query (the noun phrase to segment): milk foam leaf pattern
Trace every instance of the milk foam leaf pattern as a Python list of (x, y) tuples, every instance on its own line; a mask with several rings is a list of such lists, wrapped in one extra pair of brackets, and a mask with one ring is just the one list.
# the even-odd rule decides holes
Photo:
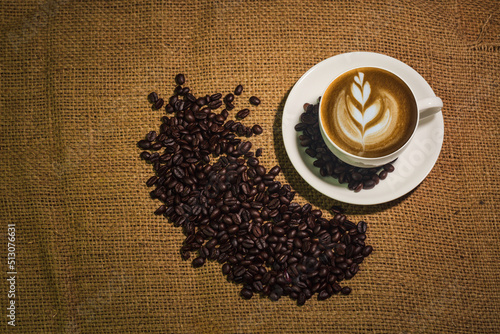
[[(360, 72), (354, 77), (354, 81), (351, 86), (351, 97), (346, 100), (347, 104), (346, 108), (350, 114), (352, 120), (357, 123), (356, 126), (361, 132), (361, 143), (364, 150), (365, 144), (365, 139), (368, 134), (373, 133), (384, 126), (378, 122), (369, 126), (370, 121), (374, 120), (382, 111), (383, 102), (377, 99), (371, 104), (367, 104), (370, 98), (372, 90), (369, 82), (364, 80), (364, 73)], [(385, 116), (382, 123), (387, 124), (388, 119)], [(377, 128), (367, 132), (368, 129), (373, 127)]]

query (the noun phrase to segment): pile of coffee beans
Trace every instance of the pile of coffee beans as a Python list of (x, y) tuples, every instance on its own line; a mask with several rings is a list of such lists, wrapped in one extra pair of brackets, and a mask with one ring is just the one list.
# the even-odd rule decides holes
[(320, 169), (320, 175), (324, 177), (332, 177), (338, 180), (340, 184), (348, 183), (348, 189), (358, 192), (364, 189), (366, 190), (374, 188), (380, 181), (385, 179), (389, 173), (394, 171), (394, 166), (390, 163), (378, 168), (362, 168), (353, 166), (342, 161), (335, 156), (327, 147), (321, 135), (319, 125), (319, 102), (316, 104), (305, 103), (303, 107), (304, 111), (300, 118), (300, 122), (295, 126), (295, 130), (302, 133), (299, 137), (301, 146), (306, 147), (305, 152), (311, 157), (316, 159), (313, 163), (314, 166)]
[[(173, 115), (163, 117), (159, 132), (151, 131), (137, 144), (143, 151), (139, 156), (153, 166), (155, 173), (145, 184), (154, 188), (149, 195), (162, 203), (154, 213), (165, 216), (177, 227), (181, 227), (186, 238), (180, 250), (181, 257), (187, 261), (193, 254), (192, 267), (200, 267), (210, 260), (219, 262), (228, 281), (242, 284), (241, 297), (248, 299), (258, 293), (275, 301), (286, 295), (301, 305), (315, 294), (320, 301), (339, 293), (347, 295), (352, 291), (348, 286), (341, 287), (340, 282), (351, 279), (359, 271), (361, 262), (372, 252), (372, 247), (365, 244), (367, 225), (363, 220), (357, 223), (350, 221), (339, 207), (332, 207), (333, 218), (325, 218), (322, 211), (313, 209), (310, 204), (301, 205), (293, 201), (295, 196), (290, 186), (275, 179), (281, 170), (278, 165), (268, 169), (258, 161), (263, 149), (252, 150), (252, 142), (237, 137), (250, 137), (264, 132), (259, 124), (248, 127), (235, 120), (228, 120), (229, 110), (234, 108), (235, 97), (244, 91), (241, 85), (223, 98), (221, 93), (196, 97), (185, 86), (185, 77), (181, 73), (175, 77), (177, 86), (165, 107), (166, 112)], [(164, 104), (155, 92), (147, 96), (155, 108)], [(253, 96), (249, 103), (256, 105), (261, 101)], [(249, 113), (241, 111), (235, 114), (237, 118)], [(224, 104), (225, 108), (217, 112)]]

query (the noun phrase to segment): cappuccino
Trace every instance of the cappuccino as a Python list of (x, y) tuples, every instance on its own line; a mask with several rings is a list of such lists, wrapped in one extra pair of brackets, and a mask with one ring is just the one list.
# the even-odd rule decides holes
[(418, 111), (416, 102), (412, 92), (405, 82), (395, 75), (388, 71), (372, 67), (364, 67), (351, 70), (341, 75), (330, 84), (321, 99), (320, 117), (325, 134), (341, 149), (356, 156), (371, 158), (386, 156), (398, 150), (411, 138), (418, 121)]

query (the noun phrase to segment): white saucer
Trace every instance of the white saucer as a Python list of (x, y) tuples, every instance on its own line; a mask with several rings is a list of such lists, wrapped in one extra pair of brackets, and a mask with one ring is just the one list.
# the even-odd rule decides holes
[(329, 58), (319, 63), (306, 72), (297, 82), (290, 92), (284, 107), (282, 122), (282, 131), (285, 148), (290, 159), (295, 168), (302, 178), (318, 191), (329, 197), (342, 202), (361, 205), (371, 205), (383, 203), (396, 199), (408, 193), (420, 184), (430, 172), (434, 166), (439, 156), (443, 142), (444, 128), (443, 116), (441, 112), (420, 121), (418, 128), (411, 143), (394, 164), (396, 170), (374, 188), (356, 193), (348, 189), (346, 184), (339, 184), (337, 180), (331, 177), (322, 177), (319, 173), (319, 168), (313, 166), (314, 159), (307, 155), (304, 148), (300, 146), (298, 138), (299, 134), (294, 128), (303, 112), (303, 103), (315, 103), (334, 77), (349, 69), (361, 66), (375, 66), (379, 63), (390, 62), (397, 62), (399, 67), (399, 74), (413, 91), (417, 100), (435, 95), (432, 89), (422, 76), (406, 64), (385, 55), (366, 52), (353, 52), (339, 55)]

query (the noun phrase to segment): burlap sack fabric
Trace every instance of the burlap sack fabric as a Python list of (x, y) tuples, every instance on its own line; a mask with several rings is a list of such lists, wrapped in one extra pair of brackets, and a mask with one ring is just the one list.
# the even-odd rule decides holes
[[(499, 192), (500, 6), (497, 1), (440, 2), (432, 1), (96, 1), (50, 0), (46, 1), (2, 1), (1, 9), (1, 214), (4, 237), (8, 223), (16, 223), (17, 268), (16, 331), (27, 333), (136, 333), (143, 332), (186, 333), (500, 333), (500, 233), (498, 211)], [(248, 301), (238, 296), (241, 287), (226, 281), (215, 261), (195, 270), (178, 256), (184, 235), (169, 222), (152, 214), (158, 204), (149, 198), (145, 182), (152, 173), (151, 167), (140, 161), (136, 144), (147, 132), (158, 128), (163, 111), (152, 111), (146, 97), (151, 90), (167, 96), (174, 87), (173, 78), (178, 71), (186, 74), (187, 84), (198, 94), (231, 91), (239, 82), (245, 86), (245, 96), (258, 95), (263, 102), (247, 120), (247, 124), (261, 123), (266, 133), (253, 139), (256, 146), (264, 148), (264, 163), (269, 167), (278, 163), (284, 168), (279, 180), (289, 183), (299, 193), (298, 201), (326, 210), (333, 204), (343, 205), (351, 217), (369, 221), (368, 241), (376, 249), (350, 284), (354, 292), (349, 296), (335, 296), (322, 303), (314, 298), (301, 307), (286, 297), (276, 302), (256, 297)], [(287, 158), (281, 137), (281, 115), (288, 92), (304, 72), (320, 61), (337, 54), (352, 51), (374, 51), (394, 57), (417, 69), (444, 101), (445, 138), (441, 155), (433, 171), (410, 195), (386, 204), (366, 207), (342, 204), (318, 193), (301, 179)], [(6, 314), (8, 284), (4, 279), (1, 288), (2, 328), (8, 330)], [(2, 238), (2, 272), (7, 273), (6, 238)]]

